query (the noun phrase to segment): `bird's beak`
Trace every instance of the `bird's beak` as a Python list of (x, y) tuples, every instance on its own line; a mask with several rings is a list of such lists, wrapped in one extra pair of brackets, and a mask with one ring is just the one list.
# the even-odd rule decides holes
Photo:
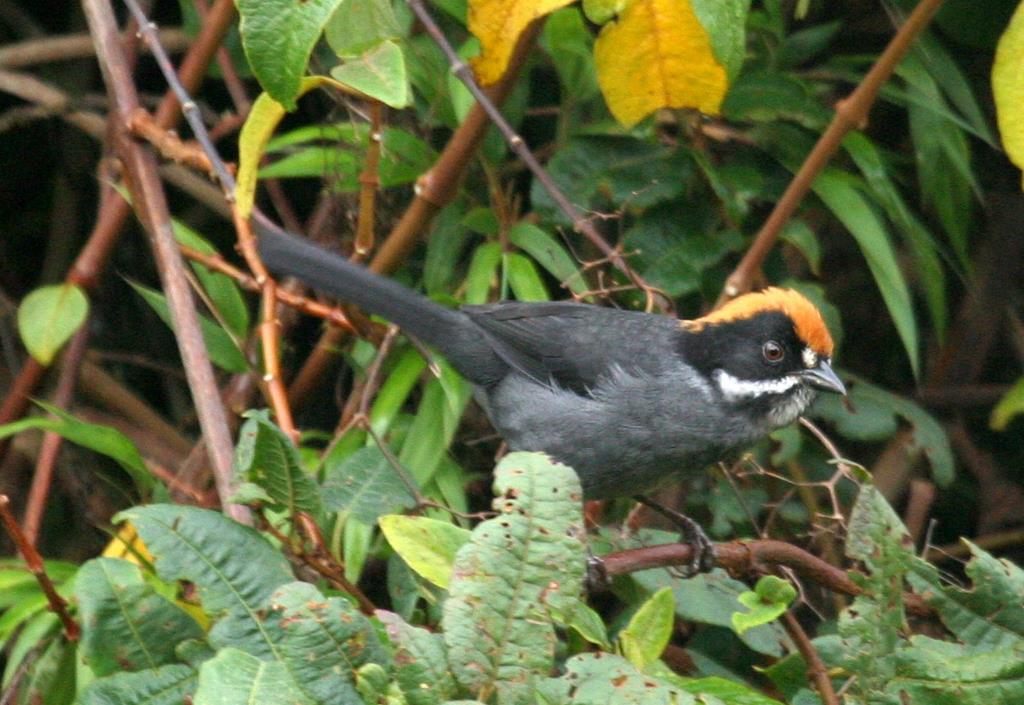
[(814, 367), (801, 372), (803, 377), (810, 385), (823, 390), (846, 395), (847, 391), (843, 383), (827, 361), (822, 360)]

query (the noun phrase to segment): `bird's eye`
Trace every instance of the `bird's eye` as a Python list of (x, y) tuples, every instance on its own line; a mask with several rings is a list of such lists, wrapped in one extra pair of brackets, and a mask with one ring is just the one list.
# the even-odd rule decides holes
[(771, 363), (775, 363), (779, 362), (784, 358), (785, 354), (784, 348), (777, 341), (766, 341), (761, 349), (765, 360)]

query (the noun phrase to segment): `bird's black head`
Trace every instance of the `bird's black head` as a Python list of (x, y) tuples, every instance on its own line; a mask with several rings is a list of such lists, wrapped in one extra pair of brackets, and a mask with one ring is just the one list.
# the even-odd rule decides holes
[(817, 308), (799, 293), (791, 290), (770, 289), (740, 297), (704, 318), (683, 322), (682, 353), (685, 360), (697, 369), (726, 402), (774, 427), (782, 426), (794, 421), (813, 399), (815, 390), (819, 389), (846, 394), (844, 386), (831, 368), (832, 340)]

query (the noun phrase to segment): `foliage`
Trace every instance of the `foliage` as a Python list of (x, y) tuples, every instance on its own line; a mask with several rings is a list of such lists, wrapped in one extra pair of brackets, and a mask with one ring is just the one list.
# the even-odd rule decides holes
[[(798, 288), (819, 305), (836, 337), (848, 399), (822, 399), (810, 414), (840, 449), (877, 472), (878, 491), (800, 428), (782, 429), (729, 470), (692, 480), (685, 507), (718, 539), (765, 535), (800, 546), (853, 573), (860, 594), (826, 599), (804, 575), (729, 574), (720, 569), (685, 580), (662, 568), (615, 576), (607, 594), (584, 594), (588, 550), (604, 555), (674, 542), (677, 534), (658, 530), (586, 532), (574, 472), (537, 454), (508, 454), (495, 470), (493, 512), (477, 522), (496, 447), (468, 386), (446, 362), (354, 315), (359, 338), (311, 340), (315, 326), (259, 312), (252, 281), (234, 273), (233, 234), (189, 197), (172, 194), (174, 236), (191, 256), (205, 348), (233, 395), (235, 496), (256, 518), (255, 529), (181, 501), (212, 504), (194, 444), (194, 413), (180, 382), (168, 301), (142, 248), (124, 244), (104, 283), (35, 281), (40, 223), (61, 221), (24, 204), (0, 211), (10, 239), (2, 285), (18, 294), (17, 331), (27, 354), (49, 366), (83, 324), (93, 340), (112, 376), (83, 396), (116, 400), (110, 413), (40, 404), (45, 414), (0, 425), (0, 440), (42, 429), (72, 442), (44, 533), (46, 554), (74, 556), (75, 562), (47, 561), (44, 567), (84, 631), (77, 645), (66, 641), (40, 587), (19, 561), (0, 562), (0, 644), (6, 649), (2, 688), (18, 703), (234, 703), (657, 702), (752, 705), (821, 703), (808, 678), (808, 663), (778, 618), (797, 615), (843, 704), (1024, 702), (1021, 569), (969, 542), (964, 585), (918, 556), (899, 517), (911, 478), (937, 488), (938, 541), (949, 542), (999, 508), (1018, 520), (1024, 387), (1015, 346), (985, 343), (999, 337), (968, 304), (1006, 302), (997, 319), (1019, 339), (1020, 280), (1003, 277), (980, 203), (1018, 177), (998, 148), (1020, 164), (1021, 12), (1014, 0), (994, 0), (984, 13), (968, 0), (949, 0), (879, 94), (870, 122), (847, 134), (759, 269), (764, 281)], [(730, 0), (436, 0), (426, 5), (482, 84), (491, 84), (506, 118), (540, 157), (547, 173), (645, 282), (665, 293), (684, 318), (709, 307), (845, 96), (863, 79), (911, 3), (889, 2), (858, 17), (843, 3)], [(383, 0), (242, 0), (226, 43), (257, 92), (237, 139), (236, 213), (244, 217), (273, 201), (281, 218), (310, 213), (315, 237), (342, 230), (342, 246), (447, 305), (572, 298), (597, 304), (640, 308), (649, 300), (592, 247), (541, 180), (532, 176), (494, 130), (469, 143), (473, 99), (406, 2)], [(284, 368), (296, 371), (313, 348), (344, 359), (346, 372), (294, 395), (300, 444), (281, 429), (280, 399), (242, 393), (271, 383), (269, 320), (280, 321)], [(117, 558), (80, 548), (74, 528), (56, 529), (52, 514), (85, 503), (89, 523), (118, 525)], [(205, 117), (233, 109), (213, 80), (239, 90), (232, 72), (215, 69), (197, 97)], [(927, 391), (958, 391), (962, 383), (987, 393), (985, 407), (931, 402)], [(534, 42), (519, 78), (502, 83), (519, 41)], [(18, 236), (6, 211), (30, 213), (31, 239)], [(23, 155), (50, 148), (48, 136), (13, 149)], [(625, 506), (611, 504), (602, 523), (626, 519)], [(422, 243), (398, 237), (408, 218)], [(985, 473), (990, 454), (1006, 477)], [(982, 86), (991, 69), (994, 106)], [(376, 241), (355, 242), (367, 224)], [(48, 259), (74, 248), (57, 242)], [(198, 27), (191, 1), (182, 11)], [(82, 111), (97, 103), (83, 91)]]

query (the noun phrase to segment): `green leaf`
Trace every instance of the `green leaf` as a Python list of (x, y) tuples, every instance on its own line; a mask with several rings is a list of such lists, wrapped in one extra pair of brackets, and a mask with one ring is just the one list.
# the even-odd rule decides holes
[(915, 378), (919, 373), (919, 354), (918, 333), (909, 292), (901, 272), (885, 226), (853, 180), (832, 169), (826, 169), (815, 180), (813, 189), (833, 214), (847, 229), (857, 242), (866, 260), (904, 346)]
[(74, 646), (63, 639), (54, 639), (49, 643), (35, 662), (26, 679), (19, 685), (20, 702), (28, 704), (43, 703), (47, 705), (69, 705), (75, 700), (76, 672), (76, 650)]
[(898, 67), (897, 74), (906, 81), (908, 93), (920, 99), (908, 102), (911, 134), (919, 167), (917, 171), (922, 199), (925, 204), (934, 210), (949, 238), (960, 265), (968, 272), (971, 268), (968, 237), (971, 223), (972, 190), (980, 195), (981, 190), (972, 171), (970, 146), (962, 128), (947, 116), (936, 111), (935, 105), (945, 110), (946, 104), (935, 79), (927, 73), (916, 55), (910, 54)]
[(392, 464), (377, 446), (370, 446), (358, 450), (346, 458), (340, 459), (331, 454), (325, 459), (322, 490), (325, 508), (330, 512), (346, 512), (365, 524), (373, 525), (380, 515), (414, 507), (416, 501)]
[(347, 61), (331, 70), (332, 77), (339, 82), (363, 93), (395, 109), (407, 107), (411, 101), (411, 94), (405, 59), (401, 47), (394, 41), (386, 40), (365, 51), (358, 57)]
[(27, 429), (39, 429), (56, 433), (65, 439), (113, 459), (131, 476), (140, 493), (146, 494), (154, 487), (154, 480), (133, 442), (118, 430), (110, 427), (81, 421), (62, 410), (46, 403), (37, 401), (36, 403), (47, 412), (57, 417), (56, 419), (38, 417), (23, 419), (0, 427), (0, 439), (19, 433)]
[(76, 285), (64, 283), (37, 288), (25, 297), (19, 306), (17, 316), (19, 334), (28, 352), (44, 366), (49, 366), (60, 349), (85, 321), (89, 311), (89, 302), (81, 288)]
[(383, 41), (401, 38), (402, 32), (395, 15), (394, 10), (389, 0), (344, 0), (330, 18), (325, 29), (325, 37), (328, 44), (340, 58), (352, 58), (376, 46)]
[(0, 690), (8, 688), (14, 677), (20, 670), (25, 660), (33, 651), (42, 649), (49, 639), (58, 634), (60, 627), (60, 623), (56, 614), (48, 611), (38, 613), (24, 621), (15, 641), (8, 651), (2, 679), (0, 683)]
[[(241, 373), (248, 370), (248, 364), (244, 355), (235, 341), (218, 323), (203, 315), (198, 315), (199, 323), (204, 342), (211, 361), (226, 372)], [(174, 326), (169, 307), (163, 293), (132, 281), (126, 280), (146, 302), (166, 325), (173, 330)]]
[(474, 529), (470, 542), (459, 550), (442, 621), (452, 670), (459, 683), (473, 694), (496, 689), (499, 701), (519, 701), (531, 693), (530, 681), (552, 668), (556, 639), (551, 617), (543, 607), (548, 603), (560, 607), (579, 598), (582, 587), (585, 550), (579, 538), (582, 534), (582, 492), (575, 472), (542, 454), (515, 452), (505, 457), (495, 469), (496, 517), (483, 522)]
[[(369, 130), (341, 131), (329, 126), (319, 133), (306, 136), (302, 134), (294, 135), (296, 140), (302, 139), (294, 148), (282, 143), (281, 149), (286, 152), (284, 157), (258, 169), (261, 178), (313, 178), (329, 180), (331, 189), (339, 193), (356, 193), (361, 187), (358, 177), (362, 169), (362, 153), (366, 150)], [(431, 166), (436, 156), (432, 148), (416, 136), (395, 128), (387, 128), (382, 133), (381, 156), (378, 172), (381, 188), (389, 188), (411, 183)], [(336, 133), (341, 144), (303, 144), (310, 139), (330, 140)], [(308, 132), (303, 128), (294, 133)], [(360, 139), (353, 139), (353, 131)]]
[(618, 639), (624, 656), (639, 670), (643, 670), (650, 664), (658, 660), (668, 643), (672, 633), (675, 620), (675, 608), (672, 590), (666, 587), (659, 590), (641, 605), (631, 618), (626, 627), (620, 632)]
[(1012, 419), (1018, 415), (1024, 412), (1024, 378), (1022, 378), (1004, 395), (992, 410), (989, 423), (992, 429), (998, 431), (1005, 431)]
[(323, 504), (317, 482), (303, 469), (297, 450), (290, 440), (269, 418), (269, 412), (251, 410), (242, 415), (247, 418), (239, 433), (239, 438), (235, 453), (235, 469), (246, 480), (262, 487), (271, 498), (278, 509), (293, 517), (299, 512), (304, 512), (319, 522), (323, 516)]
[(727, 705), (783, 705), (778, 700), (768, 697), (763, 694), (740, 682), (719, 677), (689, 678), (681, 677), (670, 671), (666, 674), (658, 673), (659, 677), (694, 695), (703, 696), (711, 696), (717, 700), (702, 697), (700, 703), (721, 701)]
[(465, 290), (465, 302), (469, 304), (481, 304), (487, 301), (490, 290), (493, 284), (496, 272), (502, 256), (501, 245), (496, 242), (486, 242), (475, 249), (470, 264), (466, 279)]
[[(247, 336), (250, 321), (248, 308), (244, 298), (235, 281), (225, 274), (209, 270), (199, 262), (192, 262), (192, 268), (196, 276), (220, 317), (235, 336), (242, 340)], [(203, 253), (211, 255), (218, 254), (215, 248), (196, 232), (177, 219), (172, 219), (172, 226), (176, 240), (181, 244)]]
[(417, 575), (446, 590), (450, 582), (456, 553), (470, 539), (470, 532), (451, 523), (425, 517), (397, 515), (380, 516), (378, 523), (389, 544)]
[(457, 688), (449, 666), (443, 636), (408, 624), (394, 613), (378, 610), (377, 616), (383, 624), (393, 648), (396, 668), (396, 679), (410, 705), (439, 705), (455, 696)]
[(276, 640), (282, 661), (304, 697), (315, 703), (325, 705), (344, 705), (361, 702), (355, 684), (358, 669), (366, 664), (390, 664), (390, 657), (380, 642), (373, 626), (347, 599), (340, 597), (325, 598), (313, 585), (294, 581), (279, 588), (270, 598), (271, 626), (277, 633)]
[(437, 359), (441, 372), (440, 378), (434, 379), (427, 384), (413, 420), (399, 454), (398, 459), (402, 466), (410, 469), (414, 479), (421, 487), (427, 484), (437, 469), (458, 427), (459, 421), (472, 393), (472, 389), (444, 359)]
[(198, 685), (193, 701), (194, 705), (279, 705), (283, 702), (293, 705), (318, 705), (305, 695), (290, 672), (286, 663), (277, 660), (265, 661), (238, 649), (229, 647), (220, 650), (214, 658), (203, 663), (200, 669)]
[(506, 262), (506, 269), (509, 283), (516, 300), (523, 301), (546, 301), (551, 299), (532, 260), (518, 253), (505, 254)]
[(586, 293), (589, 288), (579, 269), (563, 245), (545, 231), (530, 223), (520, 222), (510, 228), (507, 235), (510, 242), (521, 249), (563, 285), (568, 287), (573, 293), (580, 295)]
[(178, 705), (189, 700), (195, 691), (197, 674), (191, 665), (183, 664), (169, 664), (158, 668), (135, 672), (121, 672), (95, 681), (86, 688), (79, 701), (80, 705)]
[(121, 671), (139, 671), (177, 662), (175, 647), (181, 640), (205, 638), (204, 632), (191, 616), (171, 601), (159, 594), (144, 579), (138, 566), (127, 561), (110, 558), (98, 558), (85, 563), (79, 571), (75, 582), (75, 592), (82, 627), (81, 656), (98, 677)]
[(820, 276), (821, 254), (821, 246), (816, 234), (803, 220), (789, 220), (780, 233), (780, 238), (797, 249), (806, 260), (812, 273)]
[(611, 651), (613, 647), (608, 638), (607, 629), (600, 615), (581, 599), (574, 602), (570, 601), (568, 605), (560, 609), (552, 607), (550, 611), (554, 619), (559, 623), (574, 630), (583, 638), (590, 643), (599, 646), (602, 650)]
[[(674, 577), (664, 569), (653, 569), (635, 573), (630, 576), (632, 582), (646, 593), (651, 594), (666, 586), (673, 589), (676, 614), (680, 619), (732, 629), (732, 616), (741, 606), (737, 598), (748, 589), (745, 584), (732, 578), (724, 571), (718, 569), (685, 580)], [(785, 632), (776, 622), (754, 628), (738, 636), (743, 643), (757, 653), (778, 657), (783, 653), (781, 646), (786, 640)], [(638, 547), (668, 543), (678, 541), (678, 534), (665, 531), (641, 530), (631, 542), (618, 548), (633, 546)]]
[(310, 55), (327, 22), (343, 0), (306, 0), (302, 3), (291, 0), (237, 0), (237, 5), (240, 18), (240, 31), (246, 57), (262, 87), (273, 99), (289, 110), (293, 110), (300, 91), (301, 80), (306, 71)]
[(275, 589), (293, 579), (288, 561), (257, 532), (239, 524), (217, 512), (185, 506), (157, 504), (125, 510), (114, 517), (114, 522), (131, 521), (154, 557), (157, 573), (165, 581), (186, 580), (195, 584), (204, 610), (216, 622), (207, 636), (214, 647), (236, 646), (261, 658), (275, 657), (278, 652), (273, 636), (266, 628), (264, 610), (269, 597)]
[(945, 288), (945, 275), (938, 256), (938, 245), (934, 237), (905, 203), (899, 191), (890, 178), (880, 153), (872, 141), (861, 133), (855, 132), (847, 135), (843, 142), (844, 147), (852, 157), (871, 188), (873, 193), (892, 221), (903, 234), (915, 262), (918, 283), (923, 291), (936, 332), (940, 339), (944, 337), (947, 321), (947, 300)]
[(740, 76), (727, 94), (722, 106), (723, 114), (734, 121), (761, 123), (783, 120), (791, 121), (813, 130), (820, 130), (828, 123), (830, 116), (807, 84), (792, 75), (772, 72), (754, 71)]
[(598, 652), (576, 655), (566, 661), (564, 674), (557, 678), (550, 678), (538, 684), (536, 700), (542, 703), (557, 703), (561, 705), (586, 705), (594, 703), (614, 703), (618, 705), (696, 705), (700, 702), (710, 705), (714, 700), (698, 701), (695, 697), (678, 686), (642, 672), (625, 659), (616, 655)]
[(992, 652), (1024, 649), (1024, 571), (1020, 567), (1003, 559), (998, 559), (965, 539), (973, 557), (964, 569), (972, 584), (970, 590), (950, 584), (935, 567), (923, 561), (915, 561), (913, 570), (908, 576), (908, 582), (938, 614), (946, 628), (961, 641), (973, 648)]
[(940, 486), (948, 486), (954, 478), (955, 468), (951, 447), (943, 427), (929, 414), (917, 404), (869, 383), (849, 373), (843, 373), (847, 381), (848, 395), (845, 399), (828, 398), (824, 395), (818, 399), (812, 408), (813, 416), (824, 418), (834, 425), (840, 434), (855, 440), (875, 441), (888, 439), (895, 433), (901, 420), (910, 424), (912, 446), (922, 451), (928, 459), (934, 479)]
[(588, 20), (593, 23), (598, 25), (602, 25), (615, 18), (625, 7), (628, 3), (628, 0), (583, 0), (582, 4), (582, 8)]
[(732, 626), (739, 635), (751, 628), (774, 621), (786, 611), (797, 595), (796, 589), (787, 581), (778, 577), (769, 575), (759, 579), (753, 591), (745, 592), (738, 597), (739, 602), (750, 610), (745, 613), (737, 612), (732, 615)]
[(708, 33), (715, 58), (723, 65), (731, 81), (738, 75), (746, 53), (746, 22), (751, 0), (691, 0), (692, 8), (700, 22)]
[(345, 571), (345, 578), (354, 583), (359, 581), (367, 559), (369, 555), (374, 535), (373, 525), (366, 524), (353, 517), (348, 517), (344, 524), (343, 545), (342, 555)]

